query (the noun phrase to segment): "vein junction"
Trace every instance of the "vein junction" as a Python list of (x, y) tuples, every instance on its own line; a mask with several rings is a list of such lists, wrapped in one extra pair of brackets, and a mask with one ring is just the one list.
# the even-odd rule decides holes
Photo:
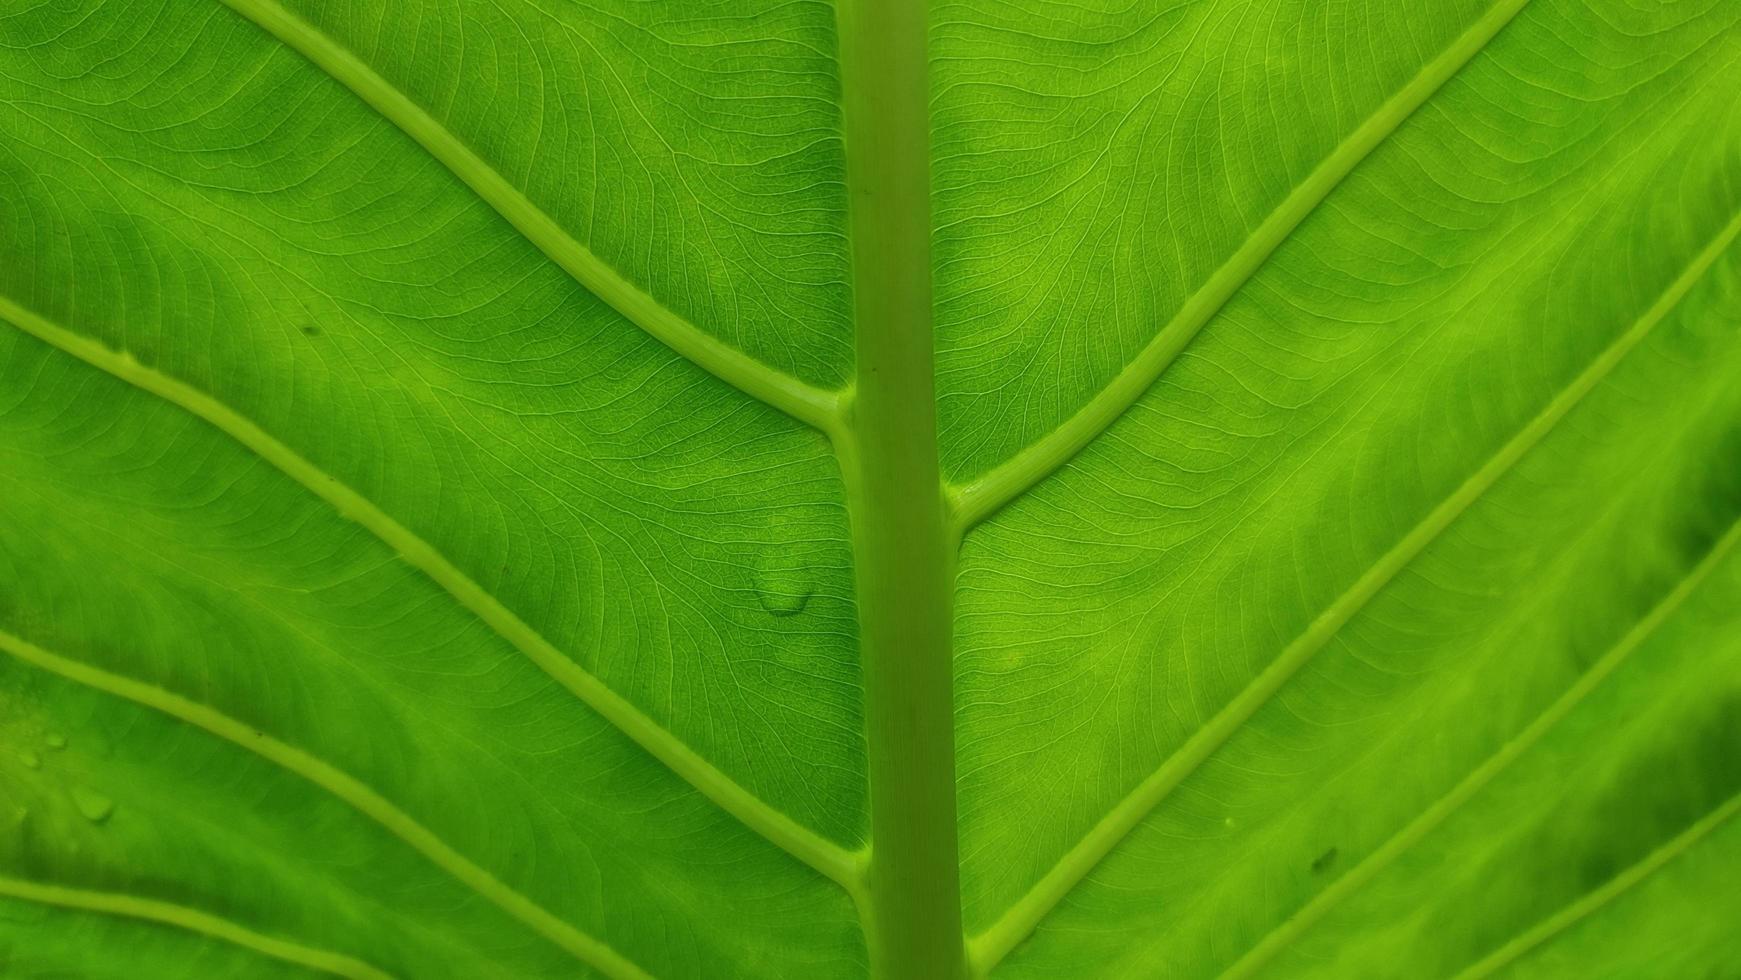
[(820, 390), (749, 356), (690, 323), (633, 284), (566, 232), (558, 223), (510, 183), (506, 177), (414, 101), (345, 48), (273, 0), (219, 0), (328, 73), (428, 151), (531, 242), (574, 279), (637, 326), (689, 360), (742, 391), (817, 429), (836, 431), (841, 410), (839, 394)]
[[(410, 530), (262, 429), (211, 397), (0, 297), (0, 315), (31, 335), (185, 409), (238, 440), (390, 546), (587, 704), (731, 815), (843, 887), (863, 904), (872, 851), (847, 852), (755, 796), (582, 668)], [(1539, 442), (1661, 322), (1741, 229), (1733, 221), (1656, 304), (1490, 459), (1358, 579), (1229, 704), (1131, 793), (990, 929), (968, 942), (972, 968), (981, 975), (994, 967), (1085, 875), (1294, 675), (1387, 583)], [(843, 458), (864, 438), (852, 426), (855, 391), (826, 392), (760, 362), (685, 321), (584, 247), (441, 123), (340, 45), (271, 0), (221, 0), (330, 74), (426, 149), (572, 277), (644, 331), (736, 388), (830, 435)], [(1044, 480), (1111, 427), (1159, 378), (1223, 306), (1357, 166), (1513, 19), (1529, 0), (1502, 0), (1341, 143), (1200, 288), (1123, 371), (1063, 425), (990, 472), (958, 486), (941, 485), (953, 546), (971, 528)], [(637, 967), (525, 900), (436, 840), (365, 787), (280, 743), (249, 741), (226, 726), (242, 726), (168, 693), (94, 671), (0, 633), (0, 647), (15, 656), (174, 714), (302, 772), (372, 815), (474, 886), (610, 976), (643, 976)], [(375, 980), (370, 967), (340, 963), (331, 972)], [(174, 913), (141, 907), (121, 913), (169, 921)], [(221, 926), (189, 918), (197, 930), (219, 935)], [(0, 892), (34, 888), (0, 881)]]
[(1246, 687), (1130, 793), (989, 929), (968, 943), (977, 970), (985, 973), (1035, 928), (1039, 921), (1163, 800), (1222, 745), (1328, 643), (1337, 632), (1456, 519), (1535, 447), (1634, 350), (1660, 325), (1741, 234), (1741, 215), (1734, 217), (1651, 306), (1474, 473), (1373, 564)]
[(1501, 0), (1355, 130), (1299, 184), (1234, 253), (1199, 287), (1129, 365), (1062, 425), (982, 476), (947, 490), (958, 536), (1033, 487), (1103, 434), (1150, 388), (1234, 294), (1246, 284), (1281, 243), (1340, 185), (1344, 178), (1492, 40), (1525, 7), (1530, 0)]
[(420, 570), (568, 690), (729, 813), (825, 875), (852, 890), (859, 876), (857, 859), (837, 845), (818, 836), (746, 790), (562, 652), (434, 548), (367, 499), (213, 397), (84, 336), (53, 323), (5, 297), (0, 297), (0, 317), (40, 340), (178, 406), (237, 440), (343, 515), (364, 527), (395, 551), (408, 564)]

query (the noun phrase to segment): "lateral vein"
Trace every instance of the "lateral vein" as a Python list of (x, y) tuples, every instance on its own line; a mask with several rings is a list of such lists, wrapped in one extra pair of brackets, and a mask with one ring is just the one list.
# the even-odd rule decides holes
[(1111, 427), (1161, 376), (1221, 308), (1245, 285), (1278, 247), (1363, 160), (1495, 37), (1530, 0), (1501, 0), (1354, 131), (1300, 183), (1227, 260), (1185, 302), (1175, 315), (1115, 378), (1057, 428), (991, 470), (966, 483), (950, 488), (954, 527), (958, 536), (1041, 482)]
[(1494, 455), (1369, 568), (1307, 627), (1272, 663), (1105, 816), (1095, 827), (993, 925), (969, 943), (973, 961), (982, 974), (994, 966), (1185, 778), (1212, 755), (1397, 574), (1542, 439), (1636, 347), (1648, 337), (1741, 233), (1741, 215), (1736, 215), (1694, 259), (1658, 299)]
[(815, 428), (832, 432), (839, 414), (838, 396), (806, 383), (744, 353), (696, 327), (646, 293), (579, 242), (443, 124), (335, 40), (272, 0), (219, 0), (333, 77), (429, 152), (571, 277), (631, 322), (685, 358), (742, 391)]
[(561, 651), (433, 547), (366, 498), (212, 396), (43, 317), (1, 296), (0, 317), (41, 341), (183, 409), (230, 436), (388, 545), (408, 564), (422, 572), (542, 670), (717, 805), (757, 833), (852, 892), (857, 887), (858, 865), (846, 850), (811, 831), (744, 788)]
[(1606, 653), (1577, 678), (1569, 688), (1528, 725), (1435, 802), (1353, 868), (1315, 896), (1293, 916), (1274, 929), (1221, 975), (1221, 980), (1244, 980), (1256, 974), (1283, 948), (1309, 929), (1335, 906), (1358, 890), (1407, 850), (1424, 838), (1547, 734), (1630, 657), (1680, 607), (1741, 540), (1741, 521), (1737, 521), (1662, 599)]
[(0, 896), (68, 909), (100, 913), (166, 925), (227, 942), (267, 957), (353, 980), (394, 980), (391, 975), (363, 961), (338, 953), (263, 934), (202, 910), (127, 894), (94, 891), (0, 876)]
[(8, 632), (0, 631), (0, 649), (21, 661), (78, 683), (154, 710), (229, 741), (305, 779), (379, 824), (447, 873), (586, 964), (617, 980), (648, 980), (649, 975), (607, 945), (575, 928), (477, 865), (374, 790), (348, 774), (309, 753), (267, 735), (212, 708), (165, 689), (50, 652)]
[(1478, 980), (1493, 974), (1527, 954), (1630, 890), (1741, 812), (1741, 794), (1737, 794), (1652, 853), (1599, 887), (1522, 934), (1457, 975), (1453, 980)]

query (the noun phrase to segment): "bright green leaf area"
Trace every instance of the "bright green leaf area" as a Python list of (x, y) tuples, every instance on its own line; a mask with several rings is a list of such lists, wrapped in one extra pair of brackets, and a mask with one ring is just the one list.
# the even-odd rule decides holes
[(0, 976), (27, 978), (1005, 978), (1736, 978), (1741, 970), (1741, 26), (1735, 0), (466, 0), (17, 0), (0, 6)]

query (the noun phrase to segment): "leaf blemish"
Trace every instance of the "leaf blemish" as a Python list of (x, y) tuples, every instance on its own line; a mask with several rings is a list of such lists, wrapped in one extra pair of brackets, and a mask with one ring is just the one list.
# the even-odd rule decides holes
[(1338, 848), (1331, 846), (1311, 862), (1310, 868), (1313, 874), (1322, 874), (1334, 865), (1339, 855)]

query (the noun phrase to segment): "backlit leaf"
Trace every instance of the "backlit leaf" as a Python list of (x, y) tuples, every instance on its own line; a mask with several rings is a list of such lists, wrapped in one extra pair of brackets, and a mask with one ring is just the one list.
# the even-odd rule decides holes
[(1724, 978), (1741, 968), (1741, 244), (1741, 6), (1730, 0), (588, 0), (13, 0), (0, 21), (0, 977), (455, 978)]

